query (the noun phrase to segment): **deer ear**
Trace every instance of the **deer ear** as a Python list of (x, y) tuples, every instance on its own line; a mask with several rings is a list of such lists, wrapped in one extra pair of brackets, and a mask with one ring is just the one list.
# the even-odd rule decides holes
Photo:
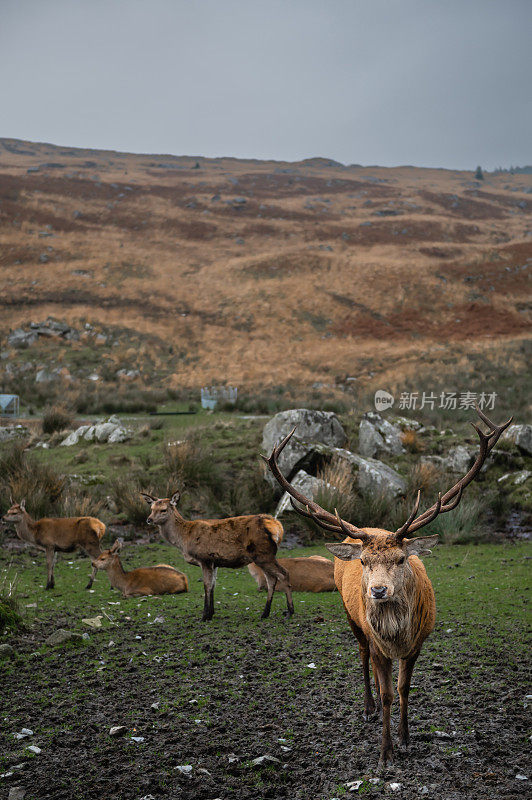
[(171, 505), (176, 506), (177, 506), (178, 503), (180, 499), (181, 494), (179, 491), (175, 491), (177, 492), (174, 492), (170, 500)]
[(344, 561), (350, 561), (360, 559), (363, 546), (359, 544), (343, 543), (326, 543), (325, 546), (334, 556)]
[(117, 538), (111, 547), (110, 550), (111, 553), (114, 553), (121, 549), (123, 542), (124, 541), (118, 538)]
[(153, 504), (155, 501), (157, 499), (148, 494), (140, 492), (140, 494), (145, 500), (149, 505)]
[(403, 543), (403, 547), (407, 556), (415, 555), (420, 556), (432, 554), (431, 548), (437, 544), (439, 540), (438, 534), (431, 536), (414, 538), (409, 540), (405, 539)]
[(24, 510), (25, 510), (26, 500), (24, 499), (22, 499), (19, 505), (20, 505), (21, 509)]

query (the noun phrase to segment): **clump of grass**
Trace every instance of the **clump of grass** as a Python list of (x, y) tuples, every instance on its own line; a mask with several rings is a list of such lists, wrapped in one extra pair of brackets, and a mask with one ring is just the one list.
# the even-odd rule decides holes
[(70, 427), (72, 425), (73, 417), (63, 406), (55, 405), (45, 408), (42, 419), (42, 432), (45, 434), (51, 434), (62, 431)]
[(440, 541), (449, 544), (455, 544), (485, 541), (489, 537), (483, 525), (484, 505), (477, 498), (466, 498), (462, 500), (455, 510), (440, 515), (429, 525), (423, 530), (423, 535), (439, 533)]
[(23, 499), (27, 499), (27, 504), (31, 514), (36, 517), (50, 516), (56, 511), (57, 505), (64, 492), (66, 483), (65, 478), (51, 466), (36, 460), (26, 452), (24, 442), (14, 442), (2, 449), (0, 456), (0, 504), (5, 511), (13, 501), (19, 502)]
[(227, 480), (222, 471), (221, 466), (214, 461), (212, 454), (201, 441), (197, 433), (182, 441), (167, 442), (164, 446), (163, 455), (165, 476), (171, 484), (182, 489), (183, 487), (209, 489), (216, 498), (222, 498), (225, 492)]
[(411, 429), (407, 429), (402, 432), (400, 439), (403, 445), (408, 452), (413, 453), (417, 453), (422, 452), (423, 448), (423, 444), (419, 436), (415, 430)]
[(441, 472), (435, 465), (428, 463), (417, 463), (412, 466), (407, 475), (407, 497), (410, 501), (411, 498), (415, 499), (418, 490), (421, 490), (422, 498), (435, 492), (441, 485), (443, 478)]
[(275, 507), (275, 491), (264, 479), (264, 472), (260, 464), (254, 469), (247, 469), (228, 483), (223, 497), (217, 498), (212, 496), (207, 501), (215, 514), (219, 516), (236, 516), (249, 514), (272, 513)]
[(71, 487), (67, 493), (63, 496), (58, 506), (58, 515), (66, 517), (80, 517), (91, 516), (98, 517), (102, 510), (103, 506), (103, 501), (82, 492), (78, 489)]
[(15, 588), (17, 577), (8, 582), (7, 573), (0, 585), (0, 634), (21, 630), (24, 626), (23, 620), (19, 610), (18, 602), (15, 597)]
[(110, 496), (118, 509), (119, 513), (123, 513), (129, 522), (136, 525), (144, 525), (149, 514), (149, 508), (140, 494), (141, 491), (147, 492), (151, 491), (143, 485), (139, 477), (130, 475), (123, 475), (113, 479), (110, 484)]

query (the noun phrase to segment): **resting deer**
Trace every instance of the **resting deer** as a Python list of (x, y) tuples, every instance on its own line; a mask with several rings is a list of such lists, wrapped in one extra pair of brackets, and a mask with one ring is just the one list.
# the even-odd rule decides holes
[(176, 491), (171, 499), (154, 497), (141, 492), (151, 509), (147, 522), (158, 526), (163, 539), (179, 548), (187, 562), (201, 567), (204, 586), (204, 602), (203, 621), (211, 620), (214, 614), (214, 591), (218, 567), (238, 568), (253, 562), (265, 572), (268, 590), (266, 604), (262, 615), (263, 619), (269, 616), (273, 594), (277, 583), (285, 593), (287, 602), (287, 613), (290, 617), (294, 612), (290, 583), (286, 572), (279, 564), (276, 558), (277, 547), (284, 535), (281, 523), (267, 514), (250, 515), (210, 520), (185, 520), (176, 508), (181, 494)]
[[(359, 644), (364, 682), (364, 719), (369, 718), (376, 710), (370, 684), (369, 661), (371, 657), (376, 689), (382, 706), (382, 735), (380, 765), (384, 766), (393, 760), (393, 748), (390, 730), (390, 711), (393, 698), (392, 677), (392, 659), (399, 659), (398, 691), (400, 699), (400, 720), (398, 730), (400, 744), (406, 749), (409, 743), (408, 714), (408, 699), (412, 674), (423, 643), (434, 628), (436, 608), (433, 588), (420, 558), (437, 543), (438, 535), (416, 538), (405, 538), (431, 522), (440, 514), (454, 509), (460, 501), (463, 489), (477, 477), (489, 453), (512, 420), (501, 426), (495, 425), (477, 408), (480, 418), (489, 428), (489, 433), (485, 433), (473, 423), (480, 440), (480, 451), (470, 470), (430, 508), (417, 517), (421, 492), (408, 519), (395, 533), (375, 528), (359, 528), (328, 512), (298, 492), (284, 477), (278, 467), (277, 458), (293, 434), (295, 429), (275, 448), (267, 461), (276, 479), (290, 495), (294, 509), (327, 530), (348, 536), (343, 542), (325, 545), (335, 556), (335, 580), (342, 597), (350, 626)], [(304, 507), (296, 505), (293, 498)]]
[[(315, 555), (308, 557), (280, 558), (278, 562), (288, 574), (292, 591), (299, 592), (321, 592), (334, 591), (336, 588), (334, 580), (334, 565), (330, 559)], [(254, 564), (248, 564), (248, 570), (257, 583), (259, 591), (267, 588), (266, 577), (262, 569)], [(277, 585), (276, 591), (280, 590)]]
[[(72, 552), (77, 548), (83, 551), (92, 558), (96, 558), (101, 552), (100, 541), (104, 536), (106, 529), (105, 524), (95, 517), (46, 518), (36, 521), (31, 518), (25, 507), (25, 499), (19, 503), (13, 504), (3, 517), (4, 522), (13, 523), (18, 537), (22, 540), (45, 551), (47, 563), (47, 580), (46, 589), (51, 589), (55, 587), (54, 570), (57, 552)], [(94, 566), (86, 588), (91, 589), (96, 573)]]
[(161, 564), (151, 568), (139, 568), (126, 572), (123, 568), (119, 556), (119, 552), (123, 544), (122, 540), (117, 539), (110, 549), (103, 551), (97, 558), (92, 561), (94, 569), (105, 569), (112, 587), (121, 591), (124, 597), (175, 594), (188, 591), (188, 581), (186, 575), (169, 565)]

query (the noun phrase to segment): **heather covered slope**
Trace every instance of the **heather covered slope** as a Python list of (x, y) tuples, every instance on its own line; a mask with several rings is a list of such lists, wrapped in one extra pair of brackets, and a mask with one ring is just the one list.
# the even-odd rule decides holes
[[(5, 359), (15, 377), (21, 360), (28, 364), (23, 378), (30, 382), (39, 365), (64, 365), (76, 376), (70, 352), (88, 347), (109, 370), (99, 381), (111, 380), (119, 368), (137, 369), (140, 386), (193, 387), (224, 380), (245, 387), (322, 384), (334, 391), (350, 376), (364, 386), (374, 383), (392, 387), (423, 374), (432, 375), (435, 361), (453, 375), (476, 358), (479, 363), (503, 364), (518, 376), (524, 368), (523, 341), (530, 333), (529, 273), (532, 262), (531, 175), (491, 174), (476, 182), (472, 173), (414, 168), (344, 167), (322, 158), (290, 163), (129, 154), (59, 147), (0, 139), (0, 332)], [(30, 355), (6, 346), (8, 330), (46, 319), (49, 315), (82, 329), (86, 323), (93, 326), (82, 342), (39, 341)]]

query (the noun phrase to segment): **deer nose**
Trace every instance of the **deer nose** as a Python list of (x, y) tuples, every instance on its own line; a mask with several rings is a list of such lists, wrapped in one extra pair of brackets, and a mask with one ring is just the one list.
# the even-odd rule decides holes
[(382, 599), (386, 596), (387, 590), (385, 586), (374, 586), (372, 587), (371, 588), (371, 594), (372, 598), (378, 599)]

